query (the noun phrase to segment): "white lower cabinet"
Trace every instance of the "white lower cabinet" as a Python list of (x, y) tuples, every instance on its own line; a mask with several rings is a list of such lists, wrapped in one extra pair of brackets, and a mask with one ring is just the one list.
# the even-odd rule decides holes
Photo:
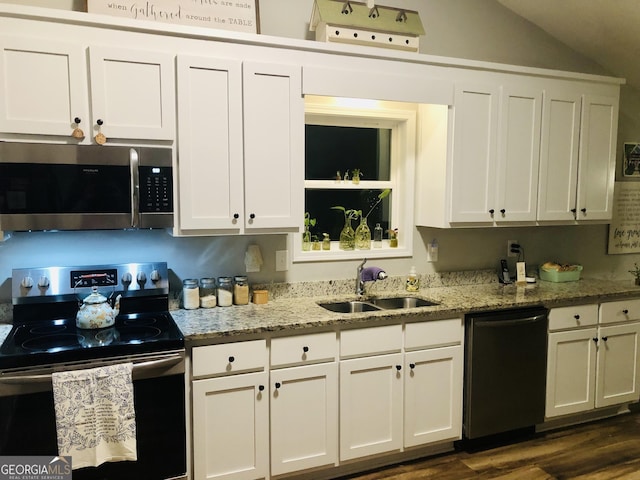
[(330, 468), (362, 458), (460, 438), (462, 413), (462, 350), (463, 326), (461, 318), (345, 330), (339, 332), (327, 332), (272, 338), (269, 347), (266, 339), (198, 347), (192, 349), (193, 459), (193, 476), (194, 480), (213, 479), (254, 480)]
[(194, 379), (192, 383), (193, 427), (193, 479), (221, 479), (250, 480), (269, 477), (269, 409), (267, 355), (266, 343), (263, 339), (255, 341), (198, 347), (193, 349), (193, 374), (195, 378), (202, 376), (213, 376), (213, 378)]
[(361, 457), (393, 451), (399, 451), (402, 446), (402, 423), (403, 413), (402, 408), (403, 388), (402, 354), (378, 355), (369, 357), (340, 361), (340, 460), (349, 460)]
[[(337, 349), (336, 334), (332, 332), (273, 339), (271, 346), (270, 396), (271, 400), (271, 476), (325, 466), (335, 465), (337, 461), (338, 391), (336, 353)], [(278, 368), (290, 364), (296, 365), (283, 368)]]
[[(640, 347), (640, 323), (633, 313), (640, 311), (639, 300), (628, 300), (597, 305), (551, 309), (547, 375), (546, 414), (547, 418), (588, 411), (593, 409), (637, 401), (640, 397), (639, 389)], [(553, 331), (560, 328), (569, 329), (561, 331)]]

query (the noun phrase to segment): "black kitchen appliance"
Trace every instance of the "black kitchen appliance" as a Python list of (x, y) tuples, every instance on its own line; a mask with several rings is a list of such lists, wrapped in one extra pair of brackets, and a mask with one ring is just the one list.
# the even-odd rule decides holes
[(168, 148), (24, 143), (15, 142), (0, 142), (0, 229), (5, 231), (113, 229), (138, 228), (165, 228), (173, 226), (172, 150)]
[[(186, 474), (186, 423), (185, 418), (184, 339), (168, 310), (168, 270), (165, 262), (71, 267), (51, 267), (13, 270), (13, 327), (0, 349), (0, 455), (58, 455), (51, 373), (59, 371), (77, 370), (120, 363), (133, 363), (133, 379), (138, 461), (110, 462), (73, 471), (73, 479), (155, 479), (184, 478)], [(112, 327), (91, 330), (77, 328), (75, 319), (80, 300), (89, 292), (89, 287), (95, 287), (106, 296), (121, 294), (120, 311)]]
[(546, 373), (548, 310), (540, 306), (472, 314), (465, 317), (465, 368), (463, 418), (463, 438), (469, 446), (495, 441), (501, 436), (507, 438), (513, 434), (527, 434), (534, 430), (536, 424), (544, 422)]

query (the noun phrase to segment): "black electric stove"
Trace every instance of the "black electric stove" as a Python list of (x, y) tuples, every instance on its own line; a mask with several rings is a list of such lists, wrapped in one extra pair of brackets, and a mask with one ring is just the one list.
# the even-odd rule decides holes
[[(156, 263), (77, 267), (53, 267), (13, 270), (13, 328), (0, 348), (0, 370), (78, 362), (87, 360), (129, 356), (184, 349), (184, 339), (168, 310), (168, 272), (166, 263)], [(80, 303), (94, 285), (106, 298), (121, 294), (120, 311), (113, 326), (97, 329), (81, 329), (76, 327), (75, 317)], [(89, 279), (78, 283), (80, 277)]]

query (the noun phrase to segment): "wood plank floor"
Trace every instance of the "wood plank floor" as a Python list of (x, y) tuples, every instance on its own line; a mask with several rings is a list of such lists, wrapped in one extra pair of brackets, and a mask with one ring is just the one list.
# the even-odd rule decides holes
[(640, 413), (636, 412), (551, 432), (540, 433), (526, 441), (472, 452), (458, 451), (370, 472), (347, 478), (361, 480), (405, 480), (426, 479), (449, 480), (549, 480), (553, 479), (604, 480), (614, 479), (640, 480)]

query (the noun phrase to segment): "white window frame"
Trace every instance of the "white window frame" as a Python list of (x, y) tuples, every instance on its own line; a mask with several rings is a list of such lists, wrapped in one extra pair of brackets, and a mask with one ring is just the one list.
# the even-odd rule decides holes
[[(337, 182), (333, 180), (304, 180), (305, 189), (383, 189), (392, 188), (390, 216), (393, 228), (398, 228), (398, 248), (389, 247), (387, 231), (384, 235), (383, 247), (366, 250), (355, 249), (350, 251), (340, 250), (338, 239), (332, 239), (331, 251), (319, 250), (302, 251), (302, 233), (292, 235), (293, 263), (370, 258), (388, 258), (409, 257), (413, 256), (414, 192), (416, 152), (416, 129), (417, 105), (395, 102), (367, 102), (373, 105), (366, 107), (358, 106), (348, 107), (334, 102), (328, 97), (306, 96), (305, 101), (305, 124), (350, 126), (355, 127), (382, 128), (391, 130), (391, 160), (389, 181), (377, 181), (361, 179), (358, 185), (349, 182)], [(304, 231), (304, 219), (300, 218), (300, 232)], [(360, 219), (352, 223), (354, 230)], [(373, 233), (373, 225), (369, 225)]]

